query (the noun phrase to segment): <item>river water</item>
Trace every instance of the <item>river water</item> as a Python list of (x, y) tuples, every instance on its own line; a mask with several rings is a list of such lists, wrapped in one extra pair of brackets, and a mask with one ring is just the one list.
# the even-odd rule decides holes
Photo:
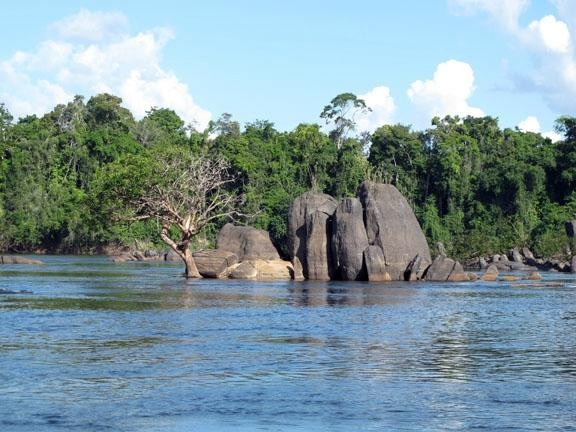
[(377, 284), (348, 282), (314, 283), (221, 281), (213, 280), (185, 281), (180, 264), (111, 263), (102, 257), (43, 257), (47, 265), (36, 267), (3, 265), (0, 269), (0, 289), (31, 290), (32, 294), (0, 295), (0, 431), (337, 431), (576, 430), (576, 276), (547, 274), (543, 283), (464, 283), (460, 284), (404, 283)]

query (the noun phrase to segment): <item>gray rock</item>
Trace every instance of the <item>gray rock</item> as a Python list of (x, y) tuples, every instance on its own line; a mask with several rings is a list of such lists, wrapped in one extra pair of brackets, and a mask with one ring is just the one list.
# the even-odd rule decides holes
[(366, 181), (359, 187), (359, 197), (364, 208), (366, 230), (369, 244), (380, 246), (383, 252), (386, 265), (386, 270), (394, 280), (403, 280), (405, 271), (409, 263), (418, 255), (425, 261), (431, 263), (430, 253), (426, 239), (416, 218), (409, 204), (402, 194), (392, 185), (375, 183)]
[(216, 249), (217, 250), (211, 250), (195, 252), (192, 254), (199, 273), (204, 277), (209, 278), (222, 278), (228, 276), (227, 269), (238, 262), (237, 256), (233, 253), (228, 251)]
[(492, 263), (496, 263), (500, 261), (501, 256), (498, 254), (496, 254), (492, 256), (491, 261)]
[(228, 223), (220, 231), (217, 238), (217, 249), (231, 252), (235, 254), (239, 261), (258, 259), (269, 260), (275, 260), (280, 259), (278, 252), (273, 244), (267, 231), (248, 226), (238, 226)]
[[(331, 256), (329, 234), (331, 228), (328, 224), (329, 219), (334, 213), (338, 204), (334, 198), (324, 193), (310, 191), (296, 198), (290, 207), (288, 221), (288, 244), (290, 257), (293, 261), (296, 256), (302, 265), (303, 273), (307, 279), (314, 279), (319, 275), (324, 281), (333, 271), (333, 263), (327, 261)], [(310, 239), (309, 227), (313, 230), (314, 240)], [(316, 215), (312, 221), (313, 216), (317, 211), (325, 216)], [(322, 260), (325, 262), (319, 262), (315, 260)], [(311, 266), (313, 271), (308, 271)]]
[(522, 247), (520, 251), (523, 256), (528, 260), (534, 260), (535, 258), (533, 254), (529, 248), (527, 247)]
[(364, 260), (363, 253), (368, 246), (368, 240), (363, 220), (363, 209), (359, 199), (355, 198), (345, 198), (339, 205), (334, 213), (332, 242), (333, 250), (333, 259), (335, 264), (338, 269), (341, 279), (346, 280), (366, 280), (366, 274), (363, 264)]
[(480, 269), (484, 269), (488, 267), (488, 264), (485, 258), (484, 257), (480, 257), (479, 260)]
[(367, 247), (364, 252), (364, 259), (367, 273), (367, 277), (369, 281), (376, 282), (387, 281), (391, 280), (390, 275), (386, 271), (386, 266), (384, 258), (384, 254), (379, 246), (372, 245)]
[(447, 256), (447, 253), (444, 245), (442, 242), (438, 242), (436, 243), (437, 255), (440, 256)]
[(230, 277), (233, 279), (256, 279), (258, 275), (258, 271), (254, 262), (255, 261), (246, 261), (241, 263), (231, 272)]
[(455, 261), (442, 255), (437, 256), (428, 269), (425, 278), (428, 281), (445, 281), (447, 280), (455, 265)]
[(576, 255), (572, 257), (571, 262), (570, 269), (571, 273), (576, 273)]
[(183, 259), (172, 249), (170, 249), (165, 255), (164, 257), (165, 261), (172, 262), (176, 261), (180, 261)]
[(575, 220), (571, 220), (566, 222), (565, 225), (566, 233), (568, 237), (572, 238), (576, 237), (576, 218)]
[(146, 258), (144, 254), (142, 252), (138, 251), (134, 251), (132, 254), (133, 257), (138, 261), (142, 261), (146, 260)]
[(499, 262), (506, 263), (510, 262), (509, 261), (509, 260), (506, 254), (504, 254), (500, 255), (500, 257)]
[(523, 263), (524, 259), (524, 258), (518, 249), (512, 249), (509, 253), (509, 257), (511, 261), (518, 263)]
[(422, 259), (418, 254), (408, 265), (405, 274), (405, 281), (416, 281), (421, 279), (428, 268), (429, 264)]
[(325, 213), (321, 211), (317, 211), (307, 217), (306, 231), (307, 233), (304, 258), (307, 266), (303, 265), (305, 277), (310, 280), (330, 280), (336, 278), (335, 266), (333, 265), (332, 254), (332, 249), (330, 241), (331, 237), (331, 232), (329, 220), (329, 216)]

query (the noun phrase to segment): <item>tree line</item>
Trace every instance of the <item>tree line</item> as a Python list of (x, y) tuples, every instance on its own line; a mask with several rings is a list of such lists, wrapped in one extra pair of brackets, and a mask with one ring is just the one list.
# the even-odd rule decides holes
[[(15, 252), (99, 253), (104, 246), (155, 247), (160, 245), (161, 220), (140, 217), (126, 204), (170, 177), (161, 161), (183, 161), (201, 156), (204, 160), (224, 161), (229, 175), (225, 186), (231, 195), (241, 197), (236, 213), (251, 216), (243, 222), (269, 230), (277, 248), (286, 253), (287, 213), (293, 199), (307, 190), (319, 190), (338, 198), (355, 195), (357, 186), (365, 179), (393, 184), (408, 198), (431, 245), (441, 240), (451, 255), (461, 258), (499, 252), (526, 245), (544, 257), (563, 251), (568, 244), (562, 224), (576, 214), (576, 117), (560, 117), (555, 126), (565, 137), (557, 143), (536, 133), (500, 127), (495, 117), (435, 118), (428, 129), (419, 132), (404, 124), (384, 125), (371, 134), (355, 134), (354, 115), (369, 110), (361, 99), (347, 92), (334, 98), (320, 114), (326, 125), (303, 123), (290, 131), (278, 131), (270, 121), (260, 119), (242, 126), (226, 113), (201, 132), (186, 124), (172, 109), (153, 108), (138, 122), (118, 97), (102, 93), (86, 101), (80, 95), (66, 105), (59, 105), (42, 117), (28, 116), (15, 120), (5, 106), (0, 103), (0, 250)], [(190, 248), (210, 248), (224, 218), (210, 218), (190, 240)]]

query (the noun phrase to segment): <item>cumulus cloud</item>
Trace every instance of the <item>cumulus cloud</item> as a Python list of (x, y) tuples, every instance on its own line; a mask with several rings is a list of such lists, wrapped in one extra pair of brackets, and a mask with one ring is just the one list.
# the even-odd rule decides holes
[(576, 111), (576, 54), (572, 34), (576, 29), (576, 3), (572, 0), (550, 0), (556, 7), (560, 18), (553, 15), (548, 15), (532, 21), (526, 26), (521, 26), (520, 17), (530, 3), (526, 0), (448, 0), (454, 12), (464, 12), (469, 13), (484, 12), (489, 14), (495, 18), (512, 38), (525, 48), (532, 58), (534, 69), (526, 71), (516, 71), (512, 77), (515, 90), (525, 92), (536, 92), (542, 95), (551, 109), (559, 114)]
[(520, 122), (517, 126), (520, 131), (527, 132), (540, 133), (543, 137), (551, 139), (554, 142), (559, 141), (563, 139), (562, 135), (561, 135), (554, 131), (542, 132), (540, 123), (537, 117), (533, 116), (528, 116), (527, 118)]
[(538, 133), (541, 131), (541, 127), (539, 121), (536, 117), (532, 116), (528, 116), (527, 118), (522, 121), (518, 124), (518, 128), (522, 131), (527, 132), (531, 132)]
[(472, 67), (467, 63), (455, 60), (449, 60), (438, 65), (432, 79), (424, 81), (420, 80), (413, 82), (407, 92), (409, 98), (426, 122), (436, 116), (443, 117), (447, 115), (472, 116), (484, 116), (483, 110), (470, 106), (468, 101), (475, 89), (474, 80), (474, 73)]
[(128, 20), (120, 13), (81, 11), (50, 26), (54, 33), (53, 37), (38, 44), (35, 50), (27, 52), (18, 51), (9, 58), (0, 62), (0, 101), (4, 101), (12, 113), (18, 116), (33, 114), (40, 115), (50, 110), (57, 104), (69, 102), (74, 94), (93, 95), (104, 91), (121, 96), (124, 104), (140, 119), (153, 106), (170, 108), (175, 110), (185, 122), (194, 124), (199, 129), (206, 127), (211, 117), (210, 113), (196, 104), (187, 87), (175, 74), (162, 66), (162, 52), (166, 44), (174, 37), (170, 29), (158, 28), (131, 34), (127, 32)]
[(391, 123), (396, 109), (395, 103), (389, 88), (384, 86), (377, 86), (370, 91), (358, 97), (364, 100), (366, 104), (372, 111), (359, 116), (356, 121), (358, 130), (364, 132), (362, 131), (372, 132), (380, 126)]
[(552, 15), (548, 15), (537, 21), (532, 21), (528, 26), (525, 35), (527, 42), (535, 48), (539, 48), (552, 53), (563, 54), (569, 53), (571, 46), (571, 36), (567, 24), (557, 19)]

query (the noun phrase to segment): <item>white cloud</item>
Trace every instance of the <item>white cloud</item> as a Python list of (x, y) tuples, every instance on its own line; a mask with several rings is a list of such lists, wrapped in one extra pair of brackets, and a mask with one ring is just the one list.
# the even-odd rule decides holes
[(449, 60), (438, 65), (433, 77), (431, 80), (413, 82), (407, 92), (409, 98), (426, 122), (436, 116), (443, 117), (447, 115), (472, 116), (478, 117), (485, 115), (481, 109), (470, 106), (468, 101), (475, 89), (474, 80), (474, 73), (472, 67), (467, 63), (455, 60)]
[(572, 40), (572, 32), (576, 31), (576, 0), (550, 0), (556, 7), (560, 18), (553, 15), (547, 15), (538, 20), (533, 20), (525, 27), (521, 25), (520, 18), (530, 3), (528, 0), (448, 0), (453, 12), (458, 13), (467, 13), (484, 12), (490, 14), (514, 40), (524, 47), (532, 59), (534, 66), (532, 70), (522, 71), (516, 71), (512, 78), (515, 90), (523, 92), (537, 92), (544, 98), (550, 108), (558, 114), (563, 114), (576, 111), (576, 54), (574, 44)]
[[(162, 51), (173, 35), (169, 29), (159, 28), (132, 34), (126, 33), (128, 19), (119, 13), (92, 12), (83, 10), (77, 14), (55, 23), (51, 28), (56, 29), (55, 37), (41, 42), (35, 50), (28, 52), (16, 52), (8, 59), (0, 61), (0, 101), (4, 101), (12, 113), (17, 116), (32, 114), (41, 115), (50, 110), (57, 104), (71, 100), (74, 94), (93, 95), (104, 91), (121, 96), (124, 104), (140, 119), (153, 106), (170, 108), (175, 110), (185, 122), (195, 124), (200, 129), (207, 127), (211, 114), (195, 103), (186, 84), (180, 81), (174, 73), (162, 67)], [(82, 24), (87, 21), (91, 23), (86, 30), (87, 34), (82, 34)]]
[(540, 46), (543, 49), (553, 53), (564, 54), (569, 53), (571, 46), (571, 39), (570, 32), (566, 23), (558, 20), (553, 15), (548, 15), (537, 21), (532, 21), (529, 25), (526, 32), (529, 43), (536, 47)]
[(479, 12), (486, 12), (493, 16), (496, 21), (505, 28), (510, 31), (515, 31), (518, 27), (518, 22), (519, 18), (529, 4), (529, 0), (449, 0), (449, 5), (453, 13), (458, 14), (473, 14)]
[(67, 40), (98, 41), (111, 36), (123, 34), (128, 30), (128, 20), (126, 16), (118, 12), (110, 12), (90, 11), (82, 8), (78, 13), (53, 23), (50, 27), (56, 34), (59, 39)]
[(372, 132), (380, 126), (391, 123), (396, 109), (396, 105), (388, 87), (382, 86), (377, 86), (370, 91), (358, 97), (364, 100), (366, 104), (372, 111), (359, 116), (356, 121), (358, 130)]
[(532, 116), (528, 116), (527, 118), (522, 121), (518, 124), (518, 127), (521, 131), (528, 132), (540, 133), (541, 129), (541, 127), (539, 121), (536, 117)]
[(517, 126), (520, 131), (527, 132), (540, 133), (543, 137), (551, 139), (554, 142), (559, 141), (563, 139), (562, 135), (554, 131), (542, 132), (540, 123), (538, 119), (534, 116), (529, 116), (521, 122)]

